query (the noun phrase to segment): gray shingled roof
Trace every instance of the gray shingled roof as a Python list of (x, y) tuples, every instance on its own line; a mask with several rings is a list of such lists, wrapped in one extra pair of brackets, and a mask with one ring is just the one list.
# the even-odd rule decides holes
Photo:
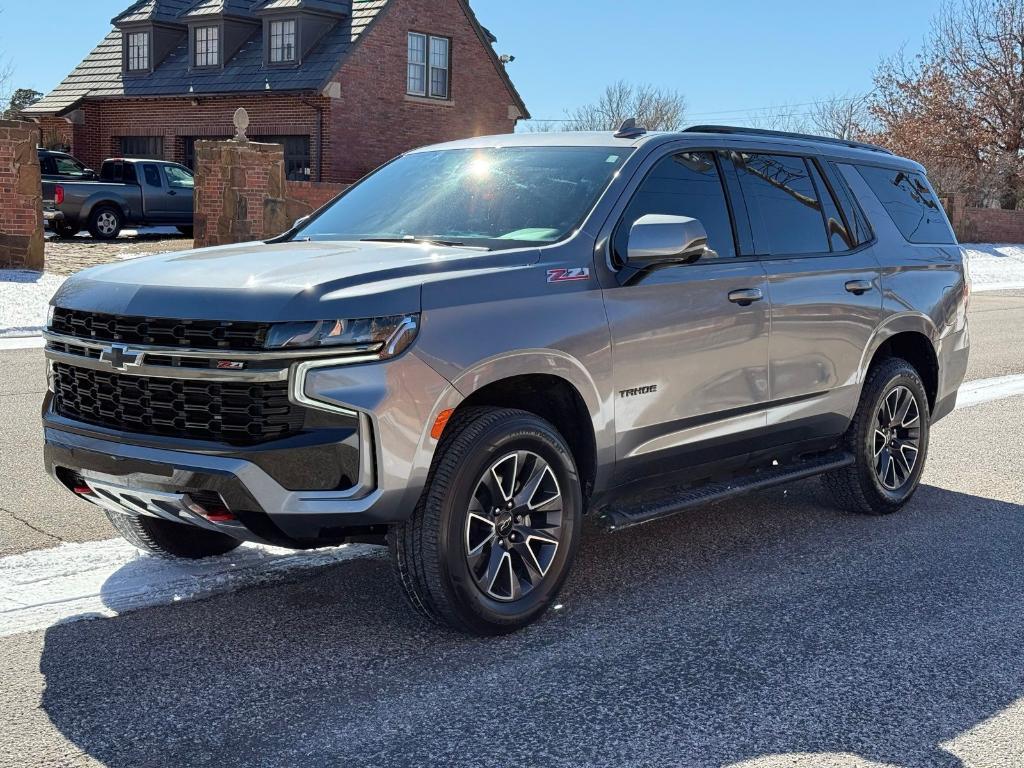
[[(187, 35), (183, 35), (178, 47), (147, 76), (124, 78), (122, 70), (122, 33), (115, 28), (65, 80), (43, 99), (24, 111), (28, 114), (58, 114), (73, 110), (84, 98), (159, 97), (181, 97), (267, 91), (316, 91), (322, 89), (366, 30), (393, 0), (352, 0), (352, 15), (342, 19), (321, 39), (298, 68), (265, 67), (264, 62), (263, 30), (260, 26), (221, 70), (190, 70)], [(184, 15), (227, 12), (240, 8), (252, 12), (301, 7), (338, 10), (338, 0), (140, 0), (113, 21), (119, 24), (135, 22), (183, 20)], [(490, 36), (479, 24), (468, 2), (462, 0), (471, 19), (480, 31), (481, 40), (490, 53), (495, 66), (506, 82), (524, 117), (529, 116), (524, 103), (489, 44)]]
[(221, 14), (240, 16), (251, 16), (253, 0), (200, 0), (185, 12), (179, 15), (179, 19), (184, 21), (198, 17)]
[(259, 28), (221, 70), (189, 70), (187, 36), (149, 76), (122, 78), (122, 39), (120, 30), (112, 30), (100, 45), (53, 91), (26, 111), (36, 114), (53, 114), (69, 110), (84, 98), (150, 97), (225, 94), (266, 90), (268, 82), (272, 91), (316, 91), (323, 87), (359, 37), (391, 0), (354, 0), (352, 17), (344, 19), (329, 31), (297, 68), (264, 67), (263, 58), (263, 31)]
[(196, 1), (194, 0), (138, 0), (125, 11), (112, 19), (112, 24), (121, 24), (139, 22), (173, 22)]

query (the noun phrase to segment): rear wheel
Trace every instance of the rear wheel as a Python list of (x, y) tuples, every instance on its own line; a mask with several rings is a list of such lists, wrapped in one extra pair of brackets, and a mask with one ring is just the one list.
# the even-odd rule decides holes
[(240, 546), (240, 541), (226, 535), (185, 524), (144, 516), (134, 516), (107, 510), (106, 515), (117, 532), (132, 545), (150, 554), (169, 559), (186, 559), (195, 560), (225, 554)]
[(445, 431), (425, 491), (410, 521), (392, 529), (389, 539), (396, 570), (410, 603), (428, 617), (459, 630), (487, 636), (508, 633), (530, 624), (546, 611), (563, 585), (575, 556), (581, 523), (582, 496), (575, 464), (565, 441), (550, 423), (532, 414), (512, 409), (472, 408), (457, 416)]
[(826, 474), (823, 478), (826, 487), (841, 506), (854, 512), (879, 515), (892, 513), (903, 507), (917, 489), (925, 463), (929, 441), (930, 413), (926, 391), (918, 373), (911, 364), (901, 358), (892, 358), (881, 363), (871, 370), (865, 383), (857, 413), (844, 439), (845, 446), (855, 457), (855, 464)]
[(92, 212), (89, 222), (89, 231), (94, 238), (102, 240), (111, 240), (117, 238), (123, 226), (123, 217), (121, 211), (111, 206), (101, 206)]

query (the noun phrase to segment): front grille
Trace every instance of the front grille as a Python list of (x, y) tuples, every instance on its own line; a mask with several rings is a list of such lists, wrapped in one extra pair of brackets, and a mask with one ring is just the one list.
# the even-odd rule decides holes
[(289, 401), (287, 382), (257, 383), (231, 383), (121, 375), (115, 373), (81, 368), (61, 363), (54, 363), (54, 401), (56, 413), (67, 418), (116, 430), (182, 438), (217, 441), (237, 445), (250, 445), (294, 434), (302, 428), (303, 411)]
[(133, 344), (202, 349), (263, 350), (270, 327), (270, 323), (173, 319), (105, 314), (59, 308), (55, 308), (50, 330), (59, 334), (85, 339)]

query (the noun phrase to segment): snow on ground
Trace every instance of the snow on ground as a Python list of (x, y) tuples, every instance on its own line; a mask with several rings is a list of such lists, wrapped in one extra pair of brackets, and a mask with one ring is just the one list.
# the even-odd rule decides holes
[(966, 243), (962, 246), (967, 250), (969, 268), (974, 291), (985, 291), (1024, 288), (1024, 245), (1009, 245)]
[[(0, 270), (0, 338), (37, 336), (45, 324), (47, 303), (65, 278), (56, 275), (17, 270)], [(966, 249), (974, 291), (987, 291), (1024, 288), (1024, 245), (1009, 245), (969, 243), (962, 246)]]
[(308, 552), (295, 552), (276, 548), (246, 544), (228, 555), (195, 562), (174, 562), (143, 554), (125, 541), (118, 539), (84, 544), (69, 544), (0, 559), (0, 637), (41, 629), (67, 621), (114, 616), (143, 608), (196, 599), (255, 585), (279, 581), (291, 572), (324, 567), (353, 558), (383, 555), (384, 550), (364, 545), (351, 545)]
[(57, 275), (21, 270), (0, 270), (0, 337), (38, 335), (46, 323), (47, 307), (50, 299), (66, 278)]

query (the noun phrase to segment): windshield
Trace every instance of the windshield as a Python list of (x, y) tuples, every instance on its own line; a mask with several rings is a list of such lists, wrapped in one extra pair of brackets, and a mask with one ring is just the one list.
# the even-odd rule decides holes
[(423, 151), (403, 156), (365, 179), (300, 231), (298, 238), (353, 240), (430, 240), (449, 244), (501, 249), (556, 242), (577, 228), (626, 159), (630, 150), (614, 147), (519, 147)]

